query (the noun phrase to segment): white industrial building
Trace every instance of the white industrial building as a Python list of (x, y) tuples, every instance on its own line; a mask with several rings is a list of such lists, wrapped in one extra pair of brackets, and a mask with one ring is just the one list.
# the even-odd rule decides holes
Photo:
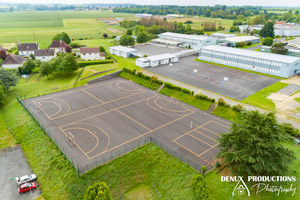
[(123, 46), (112, 46), (114, 47), (109, 47), (109, 52), (114, 55), (120, 56), (126, 58), (132, 57), (135, 56), (139, 56), (138, 51), (139, 50)]
[(226, 65), (248, 70), (253, 70), (253, 71), (282, 77), (287, 78), (293, 75), (300, 73), (300, 57), (295, 57), (283, 55), (268, 53), (254, 51), (242, 49), (227, 47), (216, 45), (210, 45), (200, 49), (199, 59), (212, 62)]
[(245, 42), (251, 42), (253, 44), (259, 43), (260, 41), (261, 40), (257, 37), (253, 36), (238, 36), (236, 37), (229, 37), (222, 40), (219, 40), (219, 42), (231, 43), (230, 44), (232, 45), (230, 46), (235, 46), (236, 43)]
[(215, 33), (210, 36), (214, 38), (217, 40), (223, 40), (229, 38), (236, 37), (236, 35), (235, 34), (231, 34), (219, 33)]
[[(174, 41), (174, 44), (177, 46), (185, 47), (186, 48), (199, 49), (204, 46), (217, 44), (216, 43), (216, 39), (211, 37), (197, 35), (193, 35), (181, 34), (169, 32), (166, 32), (158, 35), (160, 39), (168, 41), (165, 43), (170, 46), (169, 41)], [(163, 43), (163, 42), (164, 41), (160, 42)]]
[(142, 67), (156, 67), (160, 65), (170, 64), (171, 63), (178, 62), (179, 59), (173, 54), (160, 54), (162, 55), (158, 55), (146, 57), (136, 59), (136, 65)]
[[(291, 25), (285, 25), (275, 24), (274, 27), (274, 32), (276, 36), (299, 36), (300, 34), (300, 28), (299, 26)], [(239, 28), (242, 33), (246, 30), (248, 29), (250, 31), (254, 30), (254, 29), (259, 31), (265, 26), (263, 25), (240, 25)]]
[(135, 17), (141, 18), (145, 17), (150, 18), (148, 17), (152, 17), (152, 14), (140, 13), (136, 14), (135, 13)]

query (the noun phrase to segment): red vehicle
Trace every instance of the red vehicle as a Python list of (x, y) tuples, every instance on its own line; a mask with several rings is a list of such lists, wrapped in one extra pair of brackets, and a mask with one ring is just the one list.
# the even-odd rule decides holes
[(36, 189), (37, 185), (36, 187), (36, 183), (26, 183), (22, 185), (19, 187), (19, 193), (21, 194), (27, 192), (31, 190)]

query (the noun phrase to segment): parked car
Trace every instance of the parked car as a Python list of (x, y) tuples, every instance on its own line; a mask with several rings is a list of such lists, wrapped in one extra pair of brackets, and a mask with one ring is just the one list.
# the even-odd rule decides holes
[(21, 194), (27, 192), (31, 190), (36, 189), (37, 185), (36, 187), (36, 183), (32, 182), (34, 183), (28, 183), (22, 184), (19, 188), (19, 193)]
[(30, 174), (32, 175), (27, 175), (20, 177), (16, 177), (15, 180), (17, 181), (18, 185), (22, 185), (22, 184), (34, 181), (36, 181), (37, 177), (35, 174)]

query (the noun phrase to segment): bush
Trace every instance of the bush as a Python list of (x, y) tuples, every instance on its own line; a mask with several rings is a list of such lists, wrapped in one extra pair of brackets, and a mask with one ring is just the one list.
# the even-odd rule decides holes
[(243, 41), (241, 42), (240, 43), (241, 47), (243, 47), (247, 45), (247, 43)]
[(170, 89), (174, 89), (180, 91), (182, 90), (182, 88), (173, 84), (169, 83), (170, 82), (165, 82), (165, 87)]
[(247, 46), (249, 46), (253, 44), (251, 43), (253, 42), (249, 41), (247, 42)]
[(238, 41), (235, 45), (236, 48), (241, 47), (241, 45)]
[(215, 103), (215, 99), (211, 98), (208, 97), (208, 96), (201, 94), (196, 94), (195, 96), (196, 98), (205, 100), (210, 101), (213, 103)]
[(109, 60), (101, 60), (99, 61), (82, 61), (78, 62), (79, 66), (80, 67), (99, 64), (104, 64), (113, 63), (113, 61)]
[(291, 136), (295, 136), (294, 137), (298, 135), (299, 134), (298, 129), (294, 128), (291, 124), (287, 123), (284, 123), (280, 125), (283, 131), (289, 135)]
[(83, 198), (85, 200), (112, 200), (112, 197), (110, 191), (105, 182), (98, 182), (93, 185), (88, 187), (85, 194)]
[(217, 168), (221, 166), (219, 162), (217, 161), (215, 164), (216, 169)]
[(211, 200), (212, 198), (210, 193), (209, 192), (208, 186), (206, 182), (205, 181), (204, 177), (202, 175), (198, 174), (192, 178), (192, 185), (196, 198), (200, 200)]
[(232, 107), (232, 111), (233, 110), (240, 113), (241, 112), (244, 110), (245, 110), (243, 106), (244, 105), (237, 104), (239, 105), (235, 105)]
[(182, 87), (182, 92), (189, 94), (191, 94), (191, 91), (189, 89), (183, 88)]
[(274, 40), (272, 39), (274, 38), (268, 37), (267, 37), (263, 39), (262, 44), (262, 45), (271, 46), (272, 45)]
[(220, 98), (218, 100), (218, 106), (230, 107), (230, 105), (225, 102), (224, 99)]

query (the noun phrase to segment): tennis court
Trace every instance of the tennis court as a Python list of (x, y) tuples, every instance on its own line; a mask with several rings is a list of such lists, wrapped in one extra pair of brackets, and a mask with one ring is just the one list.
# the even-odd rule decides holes
[(118, 77), (77, 88), (21, 101), (24, 105), (46, 130), (49, 135), (52, 139), (72, 162), (76, 163), (76, 167), (82, 169), (100, 159), (110, 160), (107, 156), (113, 153), (124, 154), (120, 152), (129, 145), (134, 144), (143, 139), (150, 136), (162, 142), (179, 153), (187, 157), (200, 165), (204, 165), (211, 166), (215, 160), (215, 156), (217, 152), (217, 138), (219, 138), (221, 133), (228, 132), (229, 122), (225, 120), (168, 97), (124, 79)]

